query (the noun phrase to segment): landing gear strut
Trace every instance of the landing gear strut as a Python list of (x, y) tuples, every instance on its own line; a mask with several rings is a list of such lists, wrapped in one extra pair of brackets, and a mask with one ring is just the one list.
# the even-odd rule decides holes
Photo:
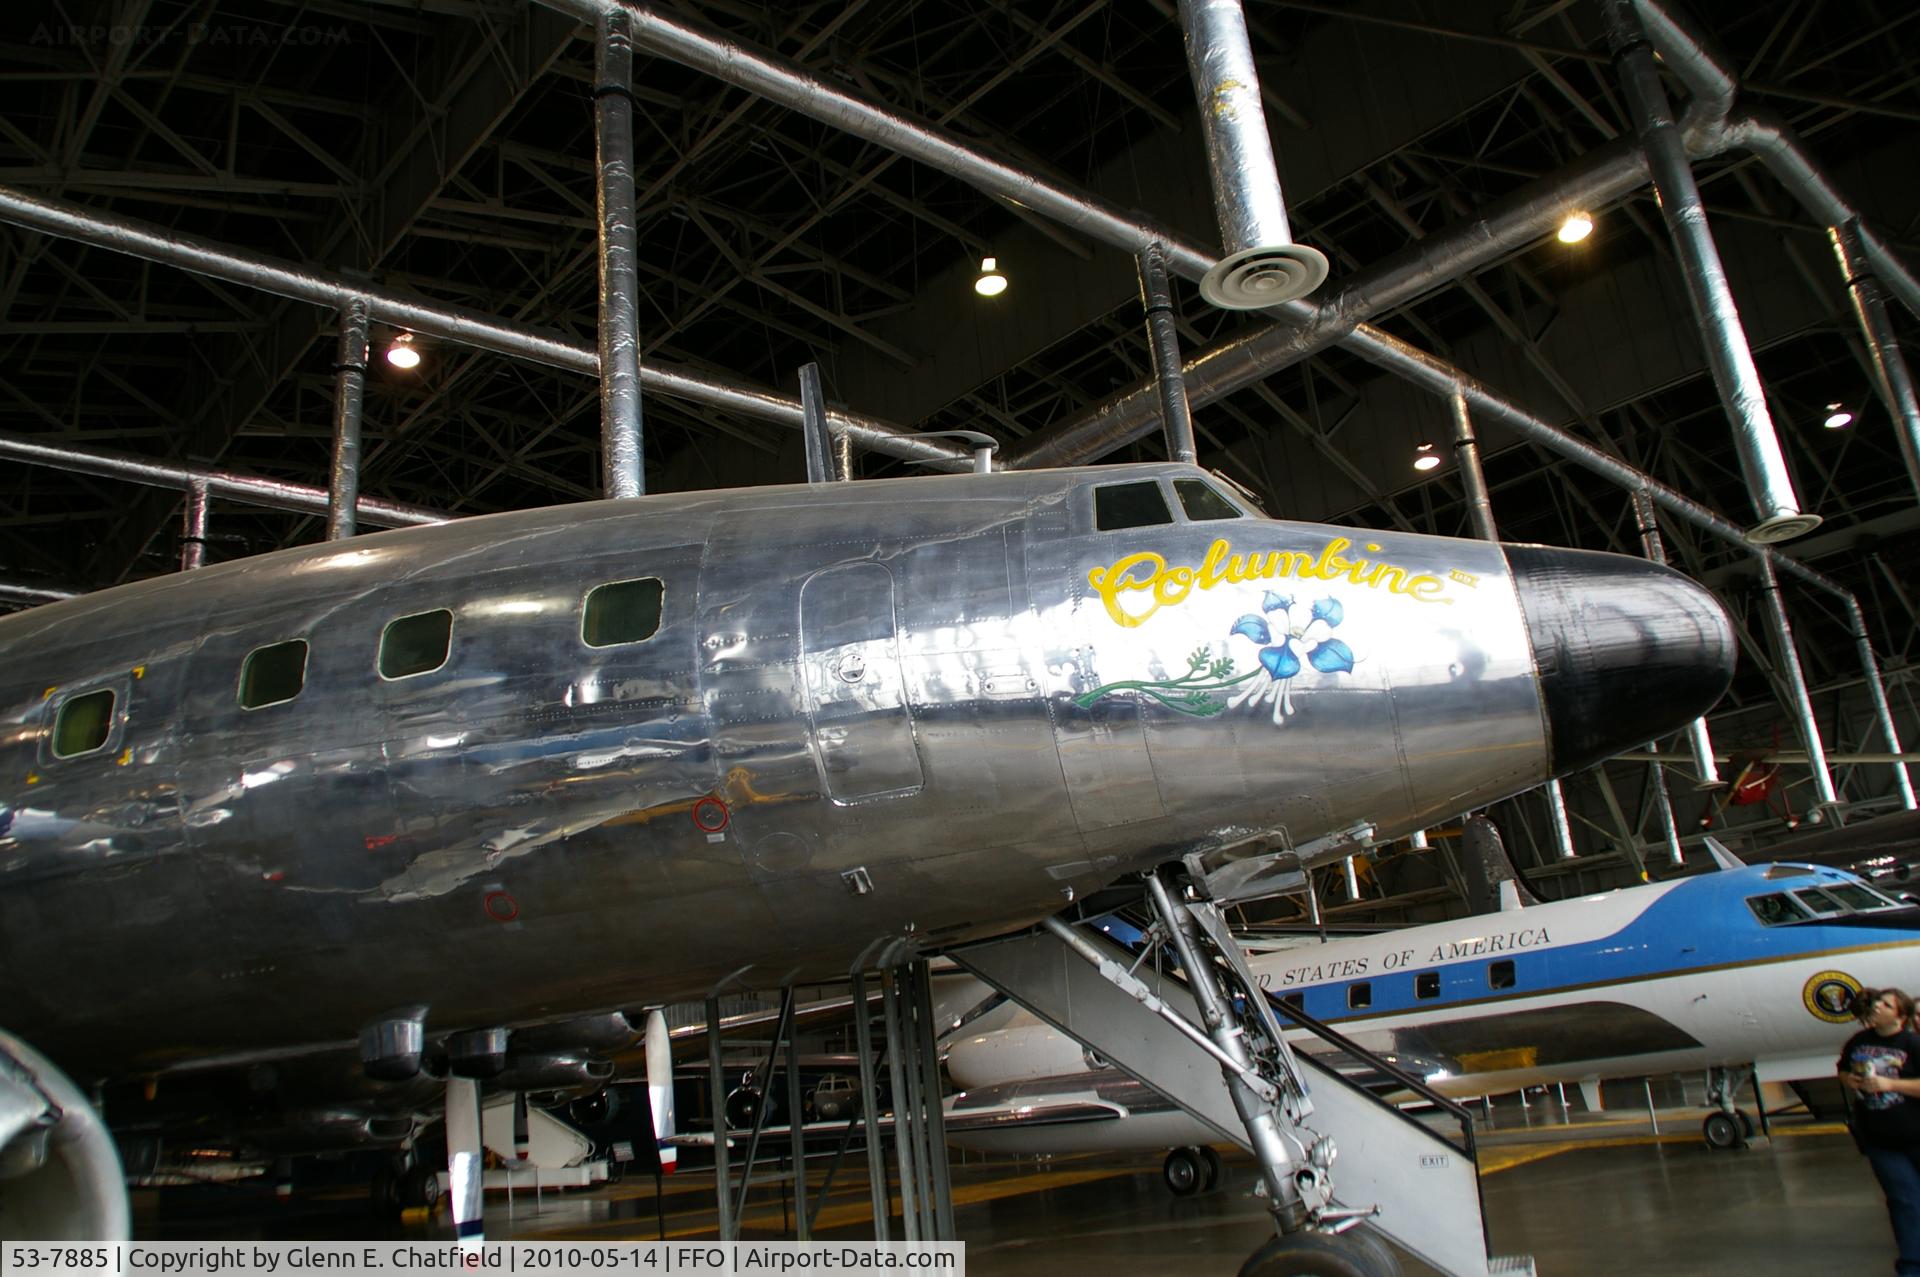
[(1729, 1150), (1747, 1147), (1754, 1133), (1754, 1123), (1749, 1115), (1735, 1106), (1734, 1093), (1738, 1084), (1731, 1068), (1715, 1067), (1708, 1070), (1708, 1103), (1717, 1108), (1704, 1119), (1702, 1128), (1705, 1141), (1710, 1148), (1717, 1150)]
[[(1399, 1270), (1379, 1241), (1353, 1227), (1374, 1211), (1335, 1207), (1329, 1170), (1336, 1156), (1332, 1141), (1301, 1125), (1313, 1110), (1292, 1052), (1217, 907), (1195, 886), (1181, 885), (1171, 873), (1164, 871), (1146, 877), (1147, 896), (1157, 918), (1156, 932), (1172, 944), (1260, 1168), (1261, 1180), (1280, 1235), (1253, 1254), (1241, 1271), (1243, 1277), (1389, 1277)], [(1191, 1161), (1196, 1185), (1204, 1177), (1196, 1150), (1180, 1149), (1168, 1158), (1167, 1183), (1178, 1193), (1174, 1175), (1176, 1157), (1183, 1168)]]

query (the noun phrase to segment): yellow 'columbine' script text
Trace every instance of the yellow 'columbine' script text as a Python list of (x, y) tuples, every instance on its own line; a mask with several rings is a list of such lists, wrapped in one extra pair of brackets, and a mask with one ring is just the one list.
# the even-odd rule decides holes
[[(1100, 596), (1108, 615), (1121, 627), (1138, 627), (1162, 607), (1182, 603), (1194, 589), (1210, 590), (1222, 583), (1235, 584), (1280, 578), (1327, 581), (1344, 580), (1351, 584), (1405, 596), (1419, 602), (1449, 603), (1453, 600), (1441, 596), (1446, 584), (1440, 576), (1415, 573), (1403, 567), (1361, 558), (1347, 559), (1342, 553), (1353, 545), (1349, 538), (1337, 537), (1328, 541), (1317, 554), (1306, 551), (1234, 553), (1227, 539), (1215, 539), (1198, 567), (1168, 566), (1165, 557), (1151, 550), (1129, 554), (1107, 567), (1089, 570), (1089, 583)], [(1134, 613), (1125, 606), (1125, 595), (1143, 593), (1148, 597), (1143, 610)], [(1365, 549), (1376, 553), (1380, 547), (1370, 543)]]

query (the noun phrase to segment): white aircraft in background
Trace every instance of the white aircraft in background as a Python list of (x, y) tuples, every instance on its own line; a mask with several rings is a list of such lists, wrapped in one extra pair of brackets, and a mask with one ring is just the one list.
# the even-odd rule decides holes
[[(1272, 999), (1305, 1012), (1449, 1098), (1501, 1093), (1539, 1084), (1579, 1082), (1590, 1108), (1597, 1108), (1601, 1079), (1712, 1069), (1720, 1107), (1705, 1118), (1704, 1135), (1716, 1147), (1735, 1147), (1751, 1132), (1750, 1120), (1732, 1105), (1733, 1084), (1750, 1065), (1759, 1083), (1828, 1077), (1852, 1023), (1852, 997), (1861, 988), (1910, 982), (1920, 950), (1920, 909), (1905, 905), (1842, 870), (1772, 863), (1366, 936), (1253, 951), (1248, 963)], [(1165, 1173), (1175, 1193), (1198, 1191), (1218, 1169), (1208, 1145), (1216, 1134), (1142, 1084), (1086, 1054), (1078, 1044), (1022, 1011), (995, 1028), (952, 1043), (947, 1068), (962, 1090), (947, 1102), (948, 1138), (966, 1148), (1034, 1153), (1172, 1147)], [(1302, 1032), (1294, 1045), (1312, 1054), (1326, 1047)], [(1126, 943), (1127, 925), (1115, 921), (1109, 933)]]

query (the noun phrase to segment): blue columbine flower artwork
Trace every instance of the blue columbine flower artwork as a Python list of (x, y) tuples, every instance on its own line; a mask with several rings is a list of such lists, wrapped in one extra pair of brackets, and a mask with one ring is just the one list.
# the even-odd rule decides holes
[(1240, 616), (1229, 633), (1258, 644), (1258, 661), (1267, 678), (1249, 682), (1233, 694), (1227, 707), (1273, 705), (1272, 720), (1278, 726), (1294, 711), (1290, 696), (1292, 680), (1308, 667), (1323, 674), (1351, 673), (1356, 659), (1350, 645), (1331, 634), (1344, 620), (1344, 607), (1337, 598), (1325, 597), (1309, 603), (1270, 591), (1264, 594), (1261, 613)]
[(1294, 710), (1290, 697), (1291, 680), (1309, 670), (1326, 675), (1351, 673), (1358, 659), (1348, 643), (1331, 635), (1344, 619), (1344, 606), (1333, 596), (1297, 604), (1293, 597), (1266, 591), (1259, 612), (1242, 615), (1231, 628), (1227, 639), (1242, 637), (1256, 644), (1256, 667), (1237, 673), (1231, 652), (1215, 655), (1211, 643), (1197, 648), (1187, 657), (1187, 672), (1175, 677), (1107, 682), (1073, 699), (1084, 708), (1107, 696), (1132, 693), (1193, 717), (1211, 717), (1233, 707), (1273, 705), (1272, 721), (1280, 726)]

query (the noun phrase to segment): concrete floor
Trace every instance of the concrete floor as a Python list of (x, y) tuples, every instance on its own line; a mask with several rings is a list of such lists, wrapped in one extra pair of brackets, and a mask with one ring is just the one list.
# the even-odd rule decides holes
[[(1698, 1109), (1662, 1112), (1662, 1135), (1652, 1136), (1645, 1114), (1565, 1118), (1550, 1100), (1536, 1099), (1527, 1112), (1507, 1101), (1479, 1137), (1489, 1228), (1497, 1254), (1531, 1253), (1542, 1276), (1753, 1277), (1757, 1274), (1887, 1271), (1895, 1255), (1878, 1186), (1845, 1132), (1830, 1124), (1777, 1123), (1774, 1138), (1742, 1152), (1712, 1153), (1698, 1138)], [(1068, 1266), (1168, 1274), (1230, 1274), (1268, 1234), (1250, 1159), (1230, 1156), (1223, 1186), (1198, 1198), (1173, 1199), (1160, 1184), (1158, 1154), (1110, 1154), (1045, 1160), (971, 1159), (954, 1164), (956, 1220), (975, 1277), (1057, 1277)], [(355, 1188), (303, 1193), (292, 1207), (275, 1207), (253, 1190), (169, 1190), (138, 1195), (135, 1230), (142, 1237), (204, 1238), (449, 1237), (445, 1215), (376, 1229)], [(496, 1194), (487, 1202), (489, 1238), (653, 1238), (662, 1222), (667, 1236), (712, 1237), (711, 1176), (691, 1170), (673, 1178), (656, 1202), (651, 1177), (591, 1191), (517, 1196), (511, 1207)], [(857, 1159), (836, 1175), (816, 1236), (871, 1237), (867, 1189)], [(785, 1186), (771, 1183), (757, 1189), (748, 1212), (748, 1236), (781, 1237)], [(1430, 1271), (1409, 1260), (1410, 1276)], [(817, 1193), (824, 1170), (809, 1174)]]

